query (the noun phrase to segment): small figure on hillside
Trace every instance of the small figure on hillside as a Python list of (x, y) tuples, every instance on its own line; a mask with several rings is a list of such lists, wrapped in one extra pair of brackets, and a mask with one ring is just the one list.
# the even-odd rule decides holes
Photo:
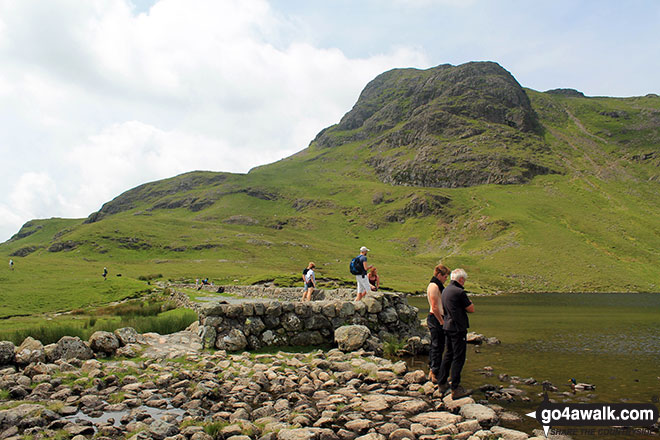
[(379, 288), (379, 282), (380, 284), (378, 273), (377, 275), (377, 270), (375, 266), (374, 266), (369, 270), (368, 275), (368, 279), (370, 286), (371, 291), (377, 291)]
[(13, 259), (10, 259), (9, 262), (9, 267), (12, 272), (14, 269), (14, 264)]
[(107, 279), (108, 271), (106, 267), (105, 268), (104, 266), (102, 275), (104, 279), (104, 281)]
[(462, 269), (455, 269), (451, 274), (451, 282), (443, 291), (441, 295), (441, 302), (443, 310), (445, 341), (446, 350), (440, 368), (440, 375), (437, 379), (439, 391), (443, 394), (450, 386), (448, 382), (451, 373), (451, 394), (453, 400), (469, 395), (473, 391), (464, 389), (460, 384), (461, 372), (465, 362), (467, 343), (466, 338), (469, 325), (468, 313), (475, 312), (474, 305), (467, 296), (464, 289), (464, 285), (468, 274)]
[(199, 285), (199, 278), (196, 278), (195, 281), (195, 287), (196, 289)]
[(370, 250), (363, 245), (360, 249), (360, 254), (351, 261), (350, 268), (351, 273), (356, 274), (357, 290), (356, 301), (360, 301), (371, 290), (367, 275), (368, 271), (374, 266), (367, 266), (367, 254)]
[(316, 267), (314, 262), (310, 262), (305, 273), (303, 277), (305, 282), (306, 289), (302, 297), (302, 301), (311, 301), (311, 297), (316, 287), (314, 268)]
[(437, 379), (440, 375), (440, 370), (445, 344), (445, 333), (443, 329), (444, 320), (443, 315), (444, 314), (441, 301), (441, 296), (444, 289), (443, 283), (447, 280), (450, 274), (450, 270), (441, 263), (434, 268), (434, 274), (427, 287), (427, 298), (429, 305), (429, 314), (427, 318), (427, 326), (430, 332), (431, 340), (429, 355), (429, 378), (433, 383), (437, 383)]

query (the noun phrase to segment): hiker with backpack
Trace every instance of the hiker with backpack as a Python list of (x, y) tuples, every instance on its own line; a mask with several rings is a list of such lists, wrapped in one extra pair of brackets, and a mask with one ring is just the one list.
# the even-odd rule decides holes
[(370, 250), (363, 245), (360, 249), (360, 254), (353, 259), (350, 264), (350, 272), (356, 276), (357, 286), (357, 290), (356, 301), (360, 301), (371, 289), (367, 275), (368, 271), (374, 266), (367, 265), (367, 254)]
[(301, 301), (311, 301), (311, 297), (316, 287), (314, 270), (315, 268), (315, 263), (310, 262), (306, 269), (303, 270), (303, 280), (305, 283), (305, 290), (303, 291), (303, 295)]

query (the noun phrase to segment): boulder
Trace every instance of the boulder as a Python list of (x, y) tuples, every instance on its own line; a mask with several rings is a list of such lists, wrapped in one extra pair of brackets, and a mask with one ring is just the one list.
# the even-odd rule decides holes
[(475, 404), (467, 404), (460, 407), (460, 415), (466, 419), (476, 419), (480, 425), (485, 427), (489, 427), (495, 424), (498, 420), (497, 415), (494, 410), (483, 405), (474, 403)]
[(472, 344), (478, 344), (476, 345), (482, 344), (485, 340), (484, 336), (473, 332), (468, 332), (466, 338), (467, 343)]
[(244, 350), (247, 346), (247, 339), (245, 335), (241, 330), (235, 329), (231, 329), (228, 333), (223, 336), (218, 337), (216, 343), (216, 348), (221, 350), (232, 351), (239, 351)]
[(31, 337), (27, 337), (19, 347), (15, 350), (15, 362), (21, 366), (25, 366), (33, 362), (45, 362), (46, 358), (43, 344), (39, 341), (34, 339)]
[(348, 325), (340, 327), (335, 330), (334, 337), (335, 341), (338, 345), (340, 350), (346, 352), (351, 351), (355, 351), (362, 347), (372, 334), (366, 326), (360, 325)]
[(299, 317), (294, 313), (288, 313), (282, 318), (281, 322), (283, 328), (290, 332), (296, 332), (302, 330), (303, 327), (303, 323)]
[(133, 358), (139, 356), (142, 350), (141, 346), (137, 344), (129, 344), (119, 348), (116, 352), (116, 355), (122, 357)]
[(278, 440), (312, 440), (317, 437), (319, 428), (297, 428), (293, 429), (283, 429), (278, 432), (277, 437)]
[(414, 423), (418, 423), (428, 427), (435, 428), (440, 428), (451, 424), (455, 424), (462, 421), (462, 417), (457, 415), (452, 414), (448, 412), (438, 411), (434, 412), (428, 412), (419, 414), (410, 420)]
[(114, 334), (117, 338), (121, 346), (124, 346), (130, 344), (134, 344), (138, 342), (139, 335), (137, 331), (130, 327), (123, 327), (125, 328), (115, 329)]
[(74, 358), (82, 360), (88, 360), (94, 358), (94, 354), (90, 346), (83, 341), (78, 337), (64, 336), (59, 340), (55, 349), (52, 354), (57, 359), (62, 359), (66, 360)]
[(382, 295), (376, 296), (372, 295), (368, 295), (362, 299), (362, 301), (366, 307), (368, 313), (380, 313), (382, 310)]
[(420, 384), (425, 382), (427, 381), (427, 377), (426, 373), (422, 370), (415, 370), (405, 374), (404, 379), (407, 383), (412, 384), (417, 383), (415, 384)]
[(158, 440), (162, 440), (166, 438), (178, 434), (179, 430), (175, 425), (171, 424), (159, 419), (155, 421), (151, 424), (149, 429), (150, 433), (154, 439)]
[(499, 437), (504, 440), (526, 440), (529, 436), (523, 432), (505, 428), (498, 426), (494, 426), (489, 430)]
[(199, 332), (199, 336), (201, 337), (203, 346), (206, 348), (211, 348), (215, 347), (217, 334), (215, 327), (209, 326), (210, 325), (205, 325), (200, 327)]
[(384, 309), (378, 315), (379, 318), (382, 323), (388, 324), (393, 323), (398, 321), (398, 316), (394, 307), (388, 307)]
[(13, 343), (9, 341), (0, 341), (0, 366), (10, 365), (14, 362), (15, 354), (15, 347)]
[(356, 438), (355, 440), (386, 440), (385, 436), (376, 432), (372, 432)]
[(389, 440), (416, 440), (416, 436), (408, 429), (399, 428), (392, 432), (389, 436)]
[(89, 340), (89, 344), (91, 348), (94, 352), (100, 352), (106, 354), (111, 354), (115, 352), (119, 347), (119, 341), (117, 337), (112, 333), (105, 331), (97, 331), (92, 334)]
[(367, 339), (363, 346), (364, 350), (369, 352), (373, 352), (377, 356), (382, 356), (384, 352), (384, 346), (381, 340), (377, 338), (372, 336)]

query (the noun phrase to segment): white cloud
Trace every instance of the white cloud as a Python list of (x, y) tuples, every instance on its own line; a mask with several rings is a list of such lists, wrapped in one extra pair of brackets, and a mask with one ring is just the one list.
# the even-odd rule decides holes
[(251, 167), (279, 159), (305, 147), (318, 131), (335, 122), (351, 107), (364, 85), (376, 75), (395, 66), (429, 66), (424, 52), (402, 46), (363, 58), (348, 58), (340, 49), (315, 47), (313, 38), (291, 20), (273, 11), (265, 0), (197, 0), (160, 0), (146, 12), (137, 14), (129, 0), (0, 1), (0, 96), (0, 169), (11, 194), (0, 194), (0, 240), (6, 239), (31, 217), (85, 216), (122, 191), (145, 182), (196, 169), (243, 172)]

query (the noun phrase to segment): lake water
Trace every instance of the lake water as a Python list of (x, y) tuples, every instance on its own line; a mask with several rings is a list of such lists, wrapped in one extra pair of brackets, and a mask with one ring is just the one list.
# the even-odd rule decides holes
[[(660, 294), (511, 294), (505, 295), (471, 297), (477, 311), (470, 315), (470, 330), (502, 341), (501, 345), (478, 347), (479, 354), (470, 345), (462, 381), (466, 387), (476, 388), (483, 384), (508, 385), (497, 380), (500, 373), (523, 378), (534, 377), (539, 383), (547, 379), (560, 389), (549, 396), (556, 401), (600, 403), (657, 403), (660, 399)], [(533, 411), (541, 401), (541, 387), (515, 386), (528, 391), (531, 402), (518, 402), (502, 405), (521, 413)], [(570, 392), (569, 378), (596, 385), (596, 390), (563, 396), (558, 392)], [(428, 315), (428, 305), (425, 297), (410, 297), (408, 302), (420, 309), (420, 318)], [(527, 420), (515, 426), (528, 432), (540, 426), (534, 419)], [(494, 377), (485, 377), (481, 373), (484, 366), (492, 366)], [(426, 367), (427, 359), (421, 357), (411, 361), (418, 366)], [(484, 398), (477, 393), (476, 398)]]

